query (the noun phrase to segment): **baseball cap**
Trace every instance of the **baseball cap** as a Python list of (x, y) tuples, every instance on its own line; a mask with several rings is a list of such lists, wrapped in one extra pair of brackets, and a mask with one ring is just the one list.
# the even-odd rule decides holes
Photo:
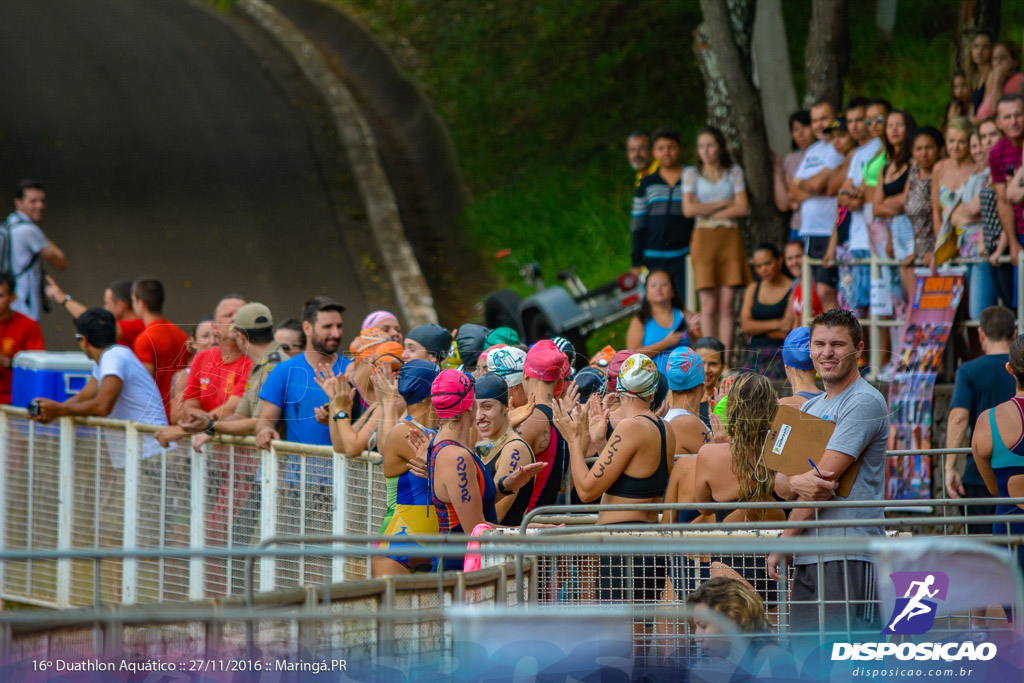
[(498, 327), (493, 330), (486, 336), (485, 347), (492, 347), (498, 344), (514, 345), (518, 345), (522, 343), (519, 335), (513, 328), (507, 327)]
[(633, 350), (625, 349), (614, 354), (607, 367), (608, 387), (608, 391), (615, 392), (617, 384), (617, 377), (625, 360), (635, 353)]
[(668, 359), (665, 373), (668, 381), (669, 388), (674, 391), (686, 391), (704, 384), (704, 364), (702, 358), (692, 349), (688, 347), (679, 347), (672, 351)]
[(424, 347), (427, 352), (442, 360), (452, 343), (452, 336), (450, 332), (438, 324), (432, 323), (427, 323), (414, 328), (406, 335), (406, 339), (410, 339), (418, 343)]
[(809, 344), (810, 336), (810, 330), (806, 327), (798, 327), (789, 332), (782, 345), (782, 357), (784, 365), (801, 370), (810, 370), (814, 368), (813, 363), (810, 358)]
[(507, 407), (509, 398), (508, 393), (508, 385), (501, 377), (493, 373), (488, 373), (477, 378), (475, 382), (475, 396), (476, 400), (492, 399), (498, 400)]
[(564, 353), (550, 340), (540, 340), (526, 353), (524, 371), (525, 376), (535, 378), (547, 382), (556, 382), (566, 377), (568, 360)]
[(398, 376), (398, 391), (407, 405), (414, 405), (423, 401), (431, 396), (432, 384), (440, 372), (440, 367), (429, 361), (418, 359), (414, 359), (402, 366)]
[(360, 361), (371, 357), (373, 352), (376, 347), (391, 339), (385, 332), (377, 328), (369, 328), (362, 330), (358, 336), (350, 343), (349, 350), (354, 361)]
[(502, 377), (510, 388), (520, 385), (523, 381), (525, 364), (527, 352), (515, 346), (506, 346), (489, 351), (486, 360), (488, 371)]
[(844, 132), (848, 132), (847, 123), (845, 117), (841, 116), (833, 120), (833, 122), (825, 129), (830, 133), (839, 131)]
[(441, 371), (433, 381), (431, 387), (431, 401), (439, 417), (443, 419), (455, 417), (471, 408), (475, 399), (473, 379), (468, 375), (458, 370), (446, 369)]
[(643, 398), (648, 398), (655, 394), (658, 384), (658, 372), (655, 362), (644, 354), (634, 353), (626, 358), (622, 363), (617, 376), (616, 392)]
[(389, 339), (389, 340), (377, 345), (373, 350), (371, 358), (374, 368), (380, 364), (389, 363), (391, 367), (392, 371), (398, 371), (403, 365), (402, 358), (403, 348), (401, 344)]
[(239, 308), (232, 324), (233, 327), (240, 330), (251, 330), (267, 328), (273, 326), (273, 319), (269, 308), (261, 303), (252, 302), (246, 304)]

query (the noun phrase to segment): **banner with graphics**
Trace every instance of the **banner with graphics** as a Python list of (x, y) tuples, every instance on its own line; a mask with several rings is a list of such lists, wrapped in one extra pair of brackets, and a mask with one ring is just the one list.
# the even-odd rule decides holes
[[(890, 424), (889, 450), (922, 450), (932, 448), (933, 391), (938, 370), (942, 367), (943, 355), (951, 333), (953, 320), (964, 289), (964, 277), (960, 274), (928, 275), (918, 276), (913, 299), (909, 308), (897, 353), (898, 365), (889, 388)], [(886, 498), (892, 500), (929, 498), (931, 489), (931, 458), (925, 455), (888, 457), (886, 476)]]

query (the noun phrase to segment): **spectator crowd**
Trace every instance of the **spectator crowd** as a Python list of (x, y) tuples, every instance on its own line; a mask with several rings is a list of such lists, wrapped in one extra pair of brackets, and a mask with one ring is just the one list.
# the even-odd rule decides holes
[[(236, 293), (225, 294), (189, 333), (164, 317), (165, 286), (151, 277), (112, 282), (102, 293), (102, 308), (78, 301), (42, 272), (42, 263), (63, 271), (66, 255), (41, 231), (46, 189), (35, 180), (20, 183), (1, 235), (7, 252), (0, 278), (0, 402), (11, 402), (12, 359), (17, 352), (45, 348), (37, 320), (44, 306), (62, 307), (74, 320), (79, 347), (97, 365), (85, 389), (63, 403), (39, 397), (31, 409), (43, 423), (68, 415), (108, 416), (161, 427), (143, 452), (145, 460), (181, 440), (198, 449), (217, 435), (252, 436), (260, 449), (278, 440), (329, 446), (351, 457), (373, 448), (383, 455), (386, 507), (380, 544), (394, 553), (373, 559), (374, 576), (462, 568), (462, 558), (438, 561), (413, 556), (391, 537), (412, 533), (472, 534), (482, 526), (518, 526), (534, 508), (560, 502), (736, 504), (734, 509), (675, 514), (636, 510), (601, 511), (599, 524), (712, 521), (726, 525), (761, 519), (800, 521), (815, 517), (799, 503), (832, 499), (845, 471), (858, 467), (848, 500), (882, 500), (890, 414), (884, 396), (860, 375), (866, 348), (860, 323), (871, 301), (869, 267), (846, 263), (872, 254), (900, 261), (882, 273), (898, 319), (913, 294), (915, 264), (942, 269), (953, 256), (968, 258), (966, 312), (981, 323), (976, 344), (982, 355), (957, 371), (947, 445), (967, 445), (971, 428), (976, 457), (946, 462), (945, 485), (950, 497), (1006, 494), (1022, 452), (1018, 436), (1024, 411), (1024, 341), (1015, 337), (1015, 266), (998, 261), (1004, 253), (1015, 259), (1024, 238), (1024, 113), (1018, 46), (979, 32), (972, 45), (972, 70), (953, 76), (950, 102), (941, 129), (918, 125), (913, 115), (881, 99), (852, 98), (840, 112), (825, 100), (790, 116), (793, 150), (774, 167), (775, 202), (790, 215), (791, 239), (784, 245), (761, 243), (749, 252), (738, 229), (750, 210), (743, 173), (720, 130), (704, 127), (695, 140), (695, 165), (683, 166), (681, 137), (669, 128), (629, 135), (626, 150), (637, 181), (631, 216), (632, 267), (645, 273), (645, 296), (619, 351), (608, 346), (589, 358), (561, 336), (526, 345), (515, 330), (466, 323), (452, 331), (431, 323), (404, 332), (397, 314), (373, 311), (345, 345), (344, 305), (328, 297), (312, 297), (294, 320)], [(868, 555), (797, 555), (791, 587), (793, 629), (818, 630), (817, 596), (854, 602), (856, 627), (877, 628), (876, 578)], [(780, 404), (835, 423), (834, 433), (807, 473), (789, 476), (767, 469), (760, 451)], [(698, 605), (737, 600), (759, 624), (769, 595), (754, 577), (777, 579), (782, 557), (772, 553), (753, 569), (729, 570), (695, 593)], [(628, 589), (654, 602), (670, 580), (665, 567), (649, 563), (625, 573), (604, 556), (598, 569), (598, 596), (613, 600)], [(821, 527), (783, 532), (821, 537), (881, 535), (881, 508), (827, 509), (820, 514)], [(322, 489), (333, 480), (330, 461), (289, 456), (284, 484)], [(234, 483), (221, 489), (216, 508), (251, 495), (254, 463), (233, 468)], [(743, 503), (790, 500), (794, 509), (759, 517)], [(690, 256), (700, 314), (682, 305)], [(306, 515), (329, 515), (331, 496), (308, 497)], [(824, 259), (809, 283), (801, 283), (802, 256)], [(811, 296), (815, 318), (802, 328), (798, 311), (803, 296)], [(751, 355), (739, 364), (732, 349), (743, 345)]]

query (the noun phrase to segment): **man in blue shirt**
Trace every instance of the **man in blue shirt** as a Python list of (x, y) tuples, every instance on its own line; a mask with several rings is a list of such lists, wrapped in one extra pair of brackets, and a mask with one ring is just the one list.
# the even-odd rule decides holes
[[(1014, 396), (1016, 389), (1015, 380), (1005, 369), (1008, 362), (1009, 347), (1016, 335), (1016, 319), (1013, 312), (1001, 306), (992, 306), (983, 310), (979, 317), (979, 335), (984, 355), (964, 364), (957, 370), (949, 414), (947, 420), (946, 445), (949, 449), (970, 446), (969, 432), (981, 413), (1009, 400)], [(971, 455), (947, 455), (945, 461), (945, 490), (951, 498), (968, 498), (989, 497), (989, 493)], [(995, 507), (990, 506), (966, 506), (966, 515), (993, 515)], [(971, 534), (991, 534), (991, 524), (968, 524), (967, 531)], [(965, 456), (966, 462), (961, 474), (960, 463)]]
[[(315, 370), (330, 367), (335, 375), (342, 375), (351, 361), (337, 354), (343, 335), (343, 305), (326, 297), (315, 297), (306, 303), (303, 313), (303, 329), (311, 343), (303, 353), (280, 363), (267, 378), (258, 395), (264, 402), (260, 412), (255, 434), (257, 447), (267, 449), (272, 440), (281, 440), (281, 435), (275, 428), (279, 419), (285, 419), (288, 441), (318, 445), (331, 445), (329, 427), (317, 421), (315, 410), (327, 404), (328, 398), (315, 380)], [(306, 458), (306, 483), (313, 485), (331, 485), (331, 462), (323, 458)], [(300, 479), (300, 460), (298, 456), (288, 456), (285, 482), (298, 483)]]

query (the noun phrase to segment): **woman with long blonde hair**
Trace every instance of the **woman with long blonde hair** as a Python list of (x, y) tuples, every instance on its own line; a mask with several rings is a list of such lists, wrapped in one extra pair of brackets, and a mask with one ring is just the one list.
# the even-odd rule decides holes
[[(746, 373), (737, 378), (729, 394), (726, 416), (731, 442), (726, 444), (707, 444), (700, 449), (696, 465), (695, 502), (767, 502), (773, 500), (774, 472), (768, 469), (761, 458), (762, 448), (778, 407), (778, 396), (768, 379), (756, 373)], [(717, 521), (727, 523), (758, 520), (784, 520), (786, 515), (780, 510), (765, 511), (736, 509), (713, 511)]]

